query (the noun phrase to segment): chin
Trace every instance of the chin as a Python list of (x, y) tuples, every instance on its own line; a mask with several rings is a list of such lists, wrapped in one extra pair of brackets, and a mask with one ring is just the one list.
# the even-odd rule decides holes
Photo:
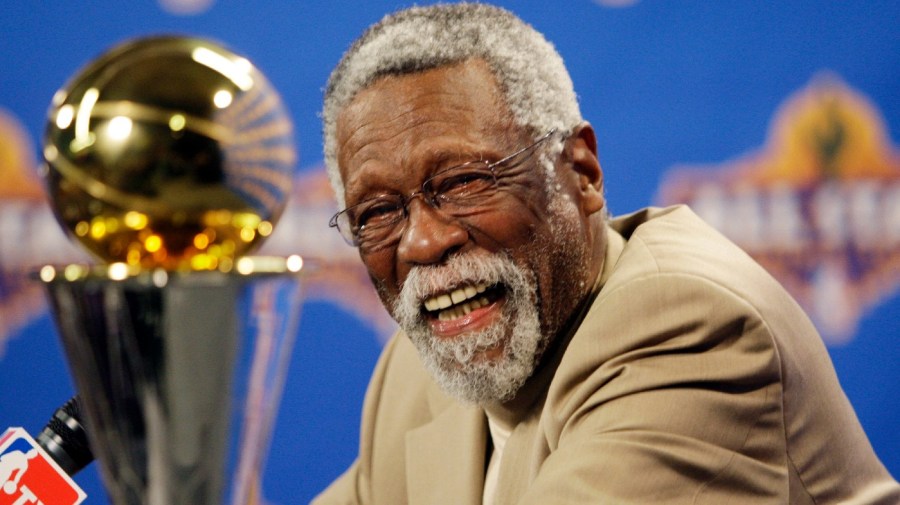
[(438, 385), (449, 395), (467, 403), (481, 404), (510, 400), (533, 373), (538, 357), (546, 346), (541, 330), (534, 275), (503, 254), (455, 256), (442, 265), (418, 267), (410, 271), (392, 312), (417, 349), (423, 363)]

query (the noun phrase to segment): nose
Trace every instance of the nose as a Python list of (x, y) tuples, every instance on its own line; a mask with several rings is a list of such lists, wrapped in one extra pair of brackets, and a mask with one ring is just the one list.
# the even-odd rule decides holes
[(460, 222), (443, 214), (420, 199), (415, 199), (409, 203), (406, 227), (397, 248), (398, 260), (411, 265), (421, 265), (439, 263), (452, 253), (462, 247), (468, 240), (468, 232)]

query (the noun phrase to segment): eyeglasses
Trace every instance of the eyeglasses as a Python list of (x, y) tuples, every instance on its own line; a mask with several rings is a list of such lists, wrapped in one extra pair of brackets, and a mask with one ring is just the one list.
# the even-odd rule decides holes
[(419, 196), (432, 207), (451, 217), (460, 218), (471, 212), (473, 208), (483, 204), (493, 196), (498, 185), (497, 170), (517, 166), (531, 157), (535, 149), (557, 132), (555, 127), (530, 145), (494, 162), (474, 161), (441, 170), (423, 182), (420, 189), (407, 195), (391, 194), (371, 198), (340, 211), (331, 218), (329, 226), (337, 229), (349, 244), (365, 250), (373, 250), (391, 245), (401, 237), (409, 213), (408, 206), (413, 199)]

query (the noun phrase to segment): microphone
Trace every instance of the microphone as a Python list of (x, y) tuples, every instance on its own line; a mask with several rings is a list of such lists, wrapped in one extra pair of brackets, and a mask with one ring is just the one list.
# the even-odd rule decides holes
[(87, 433), (82, 424), (82, 414), (79, 397), (76, 395), (55, 411), (53, 415), (47, 424), (36, 438), (38, 444), (68, 475), (73, 476), (93, 461), (94, 457), (89, 444)]

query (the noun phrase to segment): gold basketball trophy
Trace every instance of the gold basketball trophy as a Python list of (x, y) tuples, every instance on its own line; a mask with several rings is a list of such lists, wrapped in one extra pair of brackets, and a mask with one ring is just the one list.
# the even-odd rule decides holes
[(136, 40), (116, 47), (87, 66), (52, 99), (44, 147), (50, 202), (61, 225), (103, 263), (98, 265), (46, 266), (39, 275), (48, 289), (55, 318), (86, 417), (89, 439), (111, 501), (117, 505), (244, 504), (260, 502), (260, 479), (296, 329), (301, 297), (301, 257), (273, 258), (247, 256), (271, 232), (287, 201), (295, 159), (291, 122), (280, 98), (262, 74), (247, 60), (210, 41), (184, 37), (155, 37)]

